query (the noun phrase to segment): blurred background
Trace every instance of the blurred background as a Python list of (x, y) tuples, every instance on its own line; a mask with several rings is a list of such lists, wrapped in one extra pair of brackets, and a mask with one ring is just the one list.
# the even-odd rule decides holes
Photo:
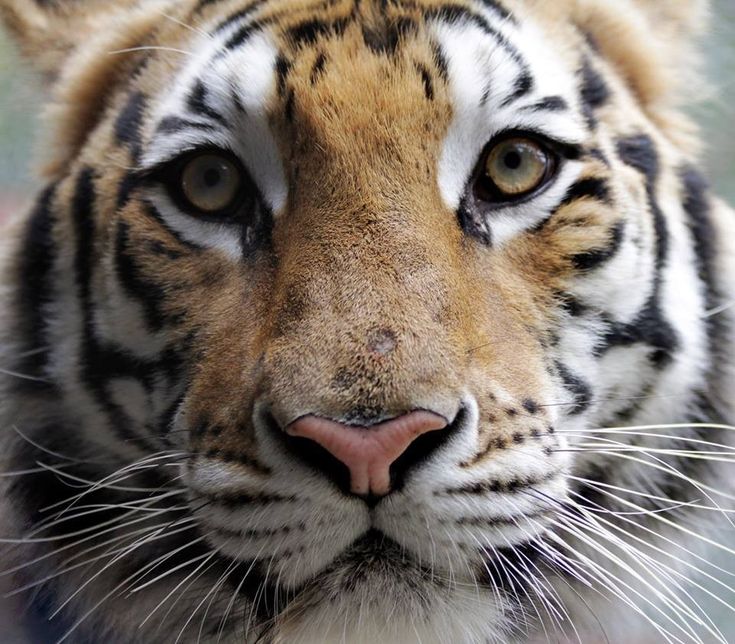
[[(40, 85), (27, 68), (22, 65), (5, 35), (0, 30), (0, 220), (8, 213), (26, 207), (38, 185), (34, 182), (32, 169), (39, 123), (38, 114), (41, 104)], [(712, 95), (694, 109), (694, 114), (703, 127), (708, 148), (705, 159), (710, 177), (721, 195), (735, 205), (735, 0), (715, 0), (715, 17), (711, 33), (705, 42), (708, 72), (713, 89)], [(735, 614), (704, 596), (701, 602), (710, 606), (712, 615), (729, 642), (735, 642)], [(719, 563), (731, 575), (735, 575), (734, 556), (723, 555)], [(720, 588), (717, 593), (729, 599), (734, 598)], [(729, 537), (730, 544), (735, 548), (735, 539)]]

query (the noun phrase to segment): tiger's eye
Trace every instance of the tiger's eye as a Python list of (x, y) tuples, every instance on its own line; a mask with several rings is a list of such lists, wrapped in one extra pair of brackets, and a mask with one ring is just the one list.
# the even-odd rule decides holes
[(484, 165), (484, 178), (490, 181), (500, 194), (507, 199), (517, 198), (532, 192), (538, 188), (548, 176), (551, 163), (548, 153), (542, 146), (531, 139), (523, 138), (511, 138), (500, 142), (489, 151)]
[(239, 169), (235, 163), (226, 157), (213, 153), (206, 153), (195, 157), (187, 162), (180, 175), (181, 189), (182, 194), (192, 207), (205, 213), (216, 213), (226, 209), (232, 205), (239, 193), (242, 180)]

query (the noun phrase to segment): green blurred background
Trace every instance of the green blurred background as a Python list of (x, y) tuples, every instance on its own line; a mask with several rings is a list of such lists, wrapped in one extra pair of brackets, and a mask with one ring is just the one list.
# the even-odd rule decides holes
[[(36, 185), (33, 179), (32, 161), (35, 157), (36, 131), (39, 125), (38, 114), (41, 106), (39, 82), (19, 60), (4, 34), (0, 30), (0, 216), (24, 207), (32, 197)], [(721, 195), (735, 205), (735, 81), (735, 0), (714, 0), (714, 18), (711, 34), (705, 41), (709, 76), (713, 89), (712, 95), (695, 108), (694, 113), (704, 129), (708, 147), (706, 157), (710, 177)], [(712, 614), (730, 642), (735, 642), (735, 614), (703, 597), (703, 603), (709, 603)], [(719, 562), (722, 567), (735, 574), (735, 557), (726, 555)], [(734, 597), (719, 589), (718, 594), (730, 600)]]

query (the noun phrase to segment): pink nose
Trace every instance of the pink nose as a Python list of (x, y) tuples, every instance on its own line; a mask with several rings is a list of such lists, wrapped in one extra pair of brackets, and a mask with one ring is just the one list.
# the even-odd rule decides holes
[(429, 411), (416, 411), (369, 427), (350, 426), (316, 416), (304, 416), (285, 428), (289, 435), (312, 440), (330, 453), (349, 469), (351, 481), (351, 493), (362, 496), (384, 496), (390, 492), (390, 465), (404, 453), (414, 440), (426, 433), (444, 429), (448, 424), (445, 418)]

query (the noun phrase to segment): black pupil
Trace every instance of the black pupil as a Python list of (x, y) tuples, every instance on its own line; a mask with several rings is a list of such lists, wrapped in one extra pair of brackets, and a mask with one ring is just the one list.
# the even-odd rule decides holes
[(513, 170), (519, 169), (522, 163), (522, 157), (519, 152), (514, 150), (515, 151), (509, 151), (504, 157), (504, 163), (508, 169)]
[(220, 183), (222, 179), (222, 175), (221, 171), (217, 168), (211, 167), (204, 172), (203, 181), (207, 188), (214, 188)]

